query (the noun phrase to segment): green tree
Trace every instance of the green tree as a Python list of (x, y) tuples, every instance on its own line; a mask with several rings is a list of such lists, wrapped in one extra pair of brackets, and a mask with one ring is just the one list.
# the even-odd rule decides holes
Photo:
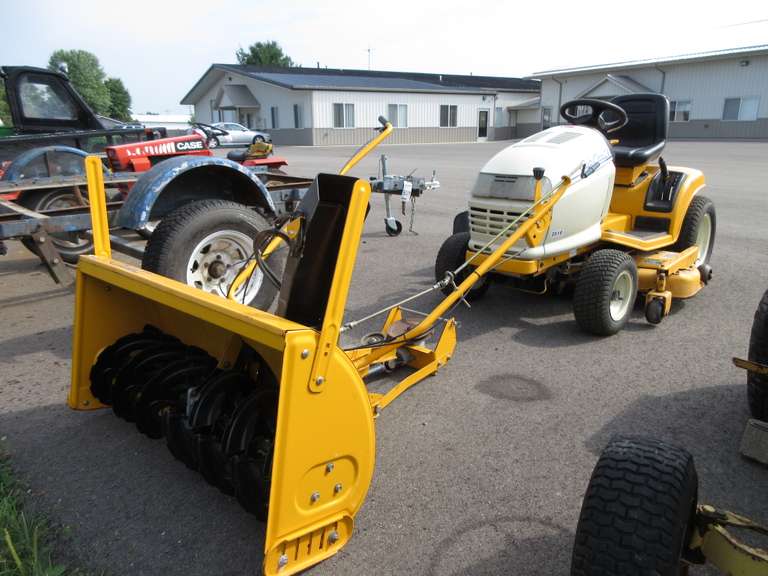
[(56, 50), (49, 59), (49, 70), (59, 70), (61, 64), (66, 64), (70, 81), (83, 98), (97, 114), (109, 115), (111, 103), (109, 90), (105, 83), (106, 75), (95, 55), (87, 51), (81, 50)]
[(9, 105), (7, 100), (4, 81), (0, 78), (0, 122), (6, 127), (10, 127), (12, 124)]
[(285, 54), (283, 50), (276, 41), (269, 41), (265, 42), (257, 42), (249, 46), (247, 50), (239, 48), (236, 53), (237, 60), (240, 64), (260, 66), (285, 67), (291, 67), (295, 65), (290, 57)]
[(125, 87), (121, 79), (117, 78), (109, 78), (104, 82), (110, 94), (110, 108), (108, 116), (115, 119), (123, 121), (131, 121), (131, 97), (128, 91)]

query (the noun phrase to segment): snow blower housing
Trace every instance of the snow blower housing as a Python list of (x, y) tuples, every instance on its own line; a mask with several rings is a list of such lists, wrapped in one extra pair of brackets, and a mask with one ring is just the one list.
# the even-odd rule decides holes
[(551, 216), (513, 246), (505, 259), (492, 269), (493, 274), (471, 291), (469, 297), (480, 297), (492, 279), (508, 278), (519, 288), (540, 292), (567, 282), (575, 282), (574, 314), (582, 329), (602, 336), (619, 331), (628, 320), (637, 293), (644, 293), (646, 319), (657, 324), (669, 313), (672, 299), (693, 297), (711, 277), (709, 262), (715, 237), (715, 212), (713, 203), (699, 194), (704, 186), (703, 173), (692, 168), (668, 167), (660, 155), (665, 145), (668, 127), (669, 103), (665, 96), (656, 94), (636, 94), (614, 98), (611, 102), (589, 99), (566, 102), (560, 110), (568, 124), (544, 130), (499, 152), (483, 167), (472, 190), (468, 210), (454, 220), (454, 235), (444, 242), (436, 264), (436, 279), (463, 262), (476, 267), (494, 247), (513, 232), (525, 209), (535, 200), (535, 181), (541, 179), (544, 194), (565, 174), (573, 181), (551, 212)]

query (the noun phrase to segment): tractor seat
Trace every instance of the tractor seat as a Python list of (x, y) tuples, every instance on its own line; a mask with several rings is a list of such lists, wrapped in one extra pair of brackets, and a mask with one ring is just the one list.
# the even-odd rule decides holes
[(247, 150), (235, 150), (227, 153), (227, 159), (231, 160), (235, 162), (241, 163), (245, 161), (247, 157)]
[(617, 131), (610, 134), (611, 139), (618, 139), (619, 143), (613, 146), (615, 166), (620, 167), (634, 167), (648, 163), (659, 157), (666, 143), (668, 133), (669, 115), (669, 101), (665, 95), (652, 93), (643, 93), (615, 97), (610, 101), (624, 109), (628, 116), (628, 123)]

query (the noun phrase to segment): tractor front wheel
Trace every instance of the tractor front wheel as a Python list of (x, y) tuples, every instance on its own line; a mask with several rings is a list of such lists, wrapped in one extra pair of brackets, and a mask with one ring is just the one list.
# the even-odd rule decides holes
[[(768, 366), (768, 290), (763, 295), (754, 316), (750, 337), (748, 360)], [(752, 372), (748, 372), (747, 381), (748, 405), (753, 417), (760, 420), (768, 421), (768, 376), (762, 375)]]
[[(470, 236), (469, 232), (459, 232), (449, 237), (440, 248), (436, 259), (435, 274), (436, 281), (444, 280), (446, 272), (452, 272), (465, 263)], [(490, 285), (490, 278), (486, 276), (477, 281), (465, 296), (467, 301), (472, 301), (480, 298), (486, 293)], [(471, 271), (468, 266), (455, 276), (454, 281), (457, 286), (467, 278)], [(443, 288), (443, 293), (447, 295), (453, 291), (452, 287)]]
[(585, 263), (576, 282), (573, 304), (574, 315), (577, 322), (584, 331), (597, 335), (606, 336), (614, 334), (623, 328), (630, 316), (637, 293), (638, 283), (638, 275), (634, 260), (627, 253), (613, 249), (602, 249), (593, 253)]
[(687, 451), (657, 440), (641, 438), (615, 438), (603, 451), (595, 467), (584, 498), (576, 532), (571, 565), (571, 576), (594, 576), (611, 574), (627, 576), (679, 576), (688, 573), (682, 559), (690, 538), (697, 501), (697, 475), (692, 456)]
[[(272, 226), (263, 216), (243, 205), (228, 201), (213, 199), (193, 202), (179, 207), (164, 218), (153, 232), (147, 244), (142, 263), (144, 269), (172, 278), (210, 293), (225, 297), (232, 282), (253, 253), (253, 240), (257, 233)], [(237, 301), (265, 310), (269, 308), (279, 289), (267, 279), (262, 271), (257, 268), (252, 276), (235, 294)], [(265, 260), (277, 277), (281, 277), (287, 251), (283, 245)]]

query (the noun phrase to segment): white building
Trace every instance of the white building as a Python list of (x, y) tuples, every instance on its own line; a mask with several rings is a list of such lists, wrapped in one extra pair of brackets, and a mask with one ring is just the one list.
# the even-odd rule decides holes
[(534, 80), (511, 78), (309, 68), (265, 68), (243, 65), (213, 64), (180, 103), (193, 106), (195, 121), (207, 123), (223, 121), (238, 122), (249, 127), (269, 131), (275, 143), (308, 145), (357, 144), (368, 140), (381, 115), (388, 118), (397, 129), (390, 138), (391, 143), (465, 142), (490, 139), (503, 139), (524, 136), (538, 130), (537, 114), (539, 83)]
[(580, 98), (607, 98), (633, 92), (654, 92), (666, 94), (671, 101), (670, 120), (670, 138), (768, 138), (768, 44), (754, 47), (732, 49), (667, 58), (609, 64), (570, 69), (552, 70), (535, 73), (532, 77), (541, 80), (541, 104), (535, 119), (541, 129), (564, 121), (558, 116), (561, 105), (569, 100)]

